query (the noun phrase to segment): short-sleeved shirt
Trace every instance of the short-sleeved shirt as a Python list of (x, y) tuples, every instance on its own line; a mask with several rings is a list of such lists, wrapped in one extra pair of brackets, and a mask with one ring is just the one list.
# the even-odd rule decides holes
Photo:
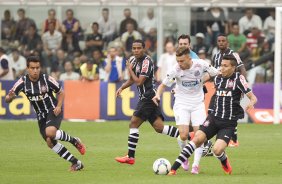
[(144, 83), (142, 85), (138, 86), (137, 87), (139, 94), (139, 100), (146, 99), (152, 99), (155, 95), (156, 93), (154, 75), (154, 68), (153, 61), (149, 56), (145, 55), (143, 57), (139, 58), (131, 57), (129, 60), (132, 65), (133, 63), (133, 71), (137, 77), (144, 76), (146, 77), (146, 79)]
[(248, 86), (248, 82), (247, 84), (245, 77), (238, 72), (237, 72), (228, 78), (225, 78), (220, 75), (216, 76), (214, 80), (214, 82), (216, 90), (216, 97), (214, 105), (212, 114), (217, 117), (224, 119), (232, 120), (236, 120), (240, 119), (244, 117), (244, 111), (240, 105), (240, 101), (242, 93), (246, 94), (252, 91), (251, 90)]
[(231, 34), (226, 38), (228, 38), (229, 46), (232, 50), (237, 51), (241, 48), (242, 44), (245, 44), (247, 41), (246, 36), (242, 34), (240, 34), (237, 36), (233, 35), (235, 34)]
[(236, 58), (237, 64), (237, 68), (238, 68), (244, 65), (238, 53), (235, 52), (229, 48), (227, 48), (224, 52), (218, 51), (213, 58), (212, 62), (214, 67), (218, 69), (220, 68), (223, 56), (226, 55), (232, 55)]
[(212, 76), (216, 76), (218, 72), (217, 69), (216, 69), (207, 63), (200, 59), (192, 59), (192, 65), (189, 69), (183, 70), (180, 68), (178, 64), (174, 65), (172, 69), (168, 72), (166, 77), (163, 81), (163, 84), (170, 87), (174, 83), (176, 82), (176, 86), (175, 91), (176, 91), (175, 96), (176, 99), (183, 99), (179, 102), (185, 104), (198, 104), (204, 101), (203, 83), (202, 79), (205, 72), (207, 72)]
[(35, 82), (34, 82), (29, 79), (29, 75), (27, 74), (19, 79), (14, 85), (12, 89), (15, 93), (18, 96), (19, 92), (23, 92), (31, 103), (34, 109), (37, 114), (39, 120), (42, 118), (46, 118), (48, 113), (54, 109), (57, 105), (57, 99), (54, 97), (53, 92), (57, 93), (61, 91), (62, 89), (61, 85), (52, 77), (45, 74), (40, 74), (39, 79)]

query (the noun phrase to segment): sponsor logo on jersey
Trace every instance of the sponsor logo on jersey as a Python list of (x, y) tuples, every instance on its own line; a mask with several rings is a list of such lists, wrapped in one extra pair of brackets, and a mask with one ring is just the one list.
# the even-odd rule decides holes
[(42, 95), (28, 96), (28, 99), (31, 101), (40, 101), (44, 100), (44, 99), (49, 97), (48, 93), (46, 93)]
[(196, 81), (182, 81), (182, 86), (187, 87), (193, 87), (199, 85), (199, 83), (196, 79)]
[(228, 91), (218, 90), (217, 92), (216, 90), (216, 95), (219, 96), (232, 96), (232, 91)]
[(147, 73), (149, 68), (149, 60), (147, 59), (145, 59), (142, 64), (142, 68), (141, 73)]

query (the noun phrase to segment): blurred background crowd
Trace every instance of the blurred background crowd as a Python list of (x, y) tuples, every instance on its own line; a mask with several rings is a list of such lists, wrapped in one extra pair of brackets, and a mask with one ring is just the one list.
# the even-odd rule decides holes
[[(123, 14), (117, 16), (114, 8), (108, 8), (100, 8), (99, 17), (92, 19), (90, 15), (82, 17), (77, 16), (75, 10), (66, 8), (58, 18), (56, 9), (46, 9), (40, 13), (45, 15), (45, 21), (35, 21), (33, 17), (29, 17), (27, 12), (24, 8), (14, 9), (4, 9), (1, 24), (1, 44), (0, 55), (7, 54), (10, 61), (13, 74), (10, 78), (0, 77), (1, 80), (15, 80), (24, 74), (26, 66), (26, 57), (32, 54), (40, 55), (43, 71), (60, 80), (97, 80), (115, 82), (126, 80), (128, 76), (125, 65), (126, 59), (131, 56), (131, 46), (133, 41), (137, 39), (144, 40), (147, 53), (154, 59), (156, 80), (160, 82), (171, 65), (176, 62), (174, 54), (177, 43), (177, 36), (191, 33), (191, 48), (201, 58), (210, 63), (214, 54), (218, 51), (216, 39), (220, 33), (228, 34), (229, 47), (234, 51), (238, 52), (248, 71), (248, 79), (251, 84), (256, 83), (273, 82), (273, 61), (275, 26), (275, 9), (231, 8), (224, 8), (216, 7), (191, 9), (189, 23), (182, 20), (171, 20), (165, 22), (164, 29), (163, 45), (164, 49), (162, 54), (157, 55), (158, 29), (158, 19), (155, 8), (147, 7), (143, 16), (133, 17), (131, 8), (123, 8)], [(180, 29), (188, 23), (188, 30)], [(81, 19), (87, 20), (88, 24), (82, 24)]]

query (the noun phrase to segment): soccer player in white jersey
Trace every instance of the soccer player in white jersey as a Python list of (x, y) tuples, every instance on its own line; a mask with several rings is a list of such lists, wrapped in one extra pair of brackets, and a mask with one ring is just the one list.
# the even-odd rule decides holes
[[(168, 72), (166, 77), (158, 88), (156, 95), (152, 100), (157, 104), (159, 103), (160, 97), (166, 86), (170, 86), (176, 82), (176, 86), (175, 101), (173, 108), (175, 117), (176, 124), (178, 127), (180, 134), (180, 138), (183, 142), (182, 149), (186, 146), (186, 141), (188, 136), (189, 130), (189, 125), (190, 121), (191, 121), (194, 132), (198, 131), (200, 125), (205, 121), (206, 116), (204, 100), (203, 81), (203, 77), (208, 73), (212, 77), (216, 76), (219, 71), (207, 63), (199, 59), (191, 59), (190, 53), (190, 49), (186, 47), (179, 47), (176, 52), (177, 65), (173, 66), (172, 70)], [(193, 174), (199, 174), (199, 163), (201, 158), (202, 152), (202, 147), (198, 147), (195, 152), (194, 161), (191, 172)]]

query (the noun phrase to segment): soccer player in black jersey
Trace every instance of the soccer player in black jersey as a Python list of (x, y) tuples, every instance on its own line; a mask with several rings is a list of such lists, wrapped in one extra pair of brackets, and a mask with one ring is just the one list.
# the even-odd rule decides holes
[(149, 56), (144, 53), (145, 43), (141, 40), (135, 40), (132, 45), (132, 50), (133, 56), (127, 62), (127, 68), (130, 75), (130, 79), (123, 83), (121, 87), (117, 90), (116, 95), (118, 97), (120, 96), (122, 91), (135, 83), (137, 87), (139, 94), (139, 100), (136, 108), (129, 125), (128, 148), (128, 155), (121, 157), (116, 157), (115, 160), (120, 163), (133, 164), (135, 163), (135, 151), (138, 143), (139, 135), (139, 126), (141, 126), (144, 121), (148, 120), (156, 132), (168, 135), (177, 138), (179, 134), (179, 130), (175, 127), (163, 124), (164, 119), (159, 106), (154, 103), (152, 99), (155, 96), (156, 92), (154, 81), (154, 72), (153, 61)]
[[(27, 70), (28, 74), (22, 77), (15, 83), (13, 87), (6, 96), (5, 101), (8, 103), (12, 102), (16, 95), (18, 95), (21, 91), (25, 94), (31, 103), (37, 115), (38, 123), (41, 135), (51, 149), (61, 157), (71, 162), (72, 164), (70, 170), (73, 171), (77, 171), (83, 169), (83, 163), (75, 157), (61, 144), (57, 140), (65, 141), (69, 142), (75, 146), (82, 155), (85, 154), (85, 147), (82, 143), (79, 138), (72, 137), (62, 130), (59, 129), (61, 122), (63, 118), (62, 106), (64, 97), (64, 92), (59, 83), (52, 77), (45, 74), (41, 73), (40, 60), (38, 56), (31, 56), (27, 58)], [(57, 93), (57, 99), (54, 97), (53, 92)]]
[(231, 55), (224, 55), (222, 61), (220, 70), (221, 74), (215, 77), (214, 82), (216, 89), (216, 96), (214, 110), (211, 114), (209, 114), (205, 122), (201, 125), (199, 130), (197, 131), (193, 140), (189, 142), (181, 152), (179, 156), (174, 163), (169, 174), (170, 175), (175, 175), (177, 170), (185, 160), (191, 156), (195, 149), (202, 145), (206, 140), (211, 138), (216, 135), (216, 141), (213, 147), (213, 153), (220, 161), (223, 169), (226, 174), (231, 174), (232, 168), (225, 152), (225, 148), (227, 147), (231, 137), (234, 134), (235, 128), (237, 125), (237, 120), (244, 117), (244, 111), (240, 105), (240, 99), (243, 92), (250, 100), (250, 101), (245, 110), (253, 109), (257, 101), (256, 97), (248, 86), (248, 84), (245, 79), (245, 77), (238, 72), (236, 72), (236, 59)]

